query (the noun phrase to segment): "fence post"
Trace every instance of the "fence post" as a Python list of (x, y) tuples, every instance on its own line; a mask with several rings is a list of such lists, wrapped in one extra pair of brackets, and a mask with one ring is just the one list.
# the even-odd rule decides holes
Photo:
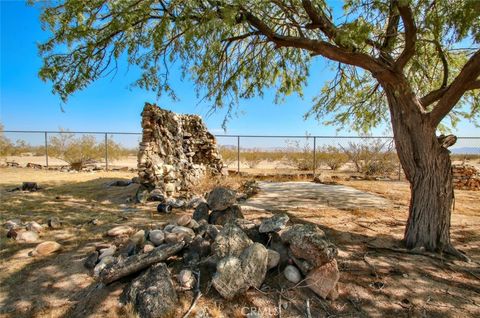
[(108, 137), (106, 132), (104, 136), (105, 140), (105, 170), (108, 171)]
[(314, 135), (313, 144), (313, 176), (315, 179), (316, 171), (316, 138)]
[(240, 136), (237, 136), (237, 174), (240, 175)]
[(45, 160), (47, 169), (49, 167), (48, 156), (48, 138), (47, 134), (48, 134), (46, 130), (44, 134), (45, 138)]

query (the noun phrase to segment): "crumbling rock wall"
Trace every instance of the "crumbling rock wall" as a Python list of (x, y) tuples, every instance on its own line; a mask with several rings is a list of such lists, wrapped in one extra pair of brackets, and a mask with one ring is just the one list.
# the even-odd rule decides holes
[(155, 188), (159, 189), (168, 196), (186, 192), (204, 176), (208, 174), (217, 175), (222, 172), (223, 164), (221, 157), (217, 149), (215, 138), (206, 128), (200, 116), (194, 115), (180, 115), (161, 108), (153, 104), (146, 103), (142, 115), (142, 126), (143, 132), (138, 155), (138, 167), (140, 182), (151, 189)]

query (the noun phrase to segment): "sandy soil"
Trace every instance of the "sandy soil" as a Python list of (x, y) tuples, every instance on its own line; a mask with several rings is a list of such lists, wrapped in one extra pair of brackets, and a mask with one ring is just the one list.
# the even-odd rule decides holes
[[(350, 181), (343, 184), (383, 197), (393, 203), (391, 208), (340, 209), (331, 205), (257, 211), (246, 211), (245, 216), (250, 219), (259, 219), (280, 212), (287, 212), (293, 222), (307, 222), (317, 224), (340, 249), (338, 260), (341, 276), (339, 287), (340, 297), (335, 301), (320, 300), (308, 288), (289, 285), (282, 277), (282, 273), (273, 273), (262, 290), (251, 290), (244, 296), (227, 302), (221, 299), (214, 289), (205, 290), (197, 306), (197, 313), (204, 312), (211, 317), (245, 317), (245, 309), (257, 309), (263, 313), (263, 317), (278, 317), (278, 305), (282, 304), (282, 317), (306, 317), (306, 299), (310, 302), (312, 317), (480, 317), (480, 208), (478, 204), (479, 192), (456, 191), (456, 205), (452, 220), (452, 238), (454, 245), (468, 254), (474, 262), (470, 263), (407, 253), (401, 247), (401, 240), (407, 215), (408, 185), (402, 182), (368, 181)], [(64, 173), (26, 169), (10, 169), (0, 168), (0, 222), (15, 218), (43, 223), (49, 216), (58, 216), (65, 224), (61, 229), (46, 231), (41, 235), (41, 240), (55, 240), (63, 245), (62, 251), (55, 255), (40, 257), (27, 256), (36, 244), (16, 242), (6, 239), (3, 227), (0, 231), (0, 317), (134, 317), (130, 308), (119, 305), (118, 298), (125, 285), (123, 281), (101, 288), (83, 266), (83, 260), (95, 243), (112, 241), (104, 235), (106, 230), (118, 224), (128, 224), (138, 228), (150, 228), (183, 214), (192, 214), (191, 210), (179, 211), (167, 216), (154, 215), (155, 205), (138, 206), (124, 203), (136, 190), (135, 185), (123, 188), (106, 186), (111, 180), (132, 178), (132, 173)], [(38, 182), (44, 188), (37, 193), (5, 192), (25, 180)], [(177, 316), (181, 317), (187, 310), (193, 296), (191, 292), (181, 293)], [(95, 226), (87, 222), (95, 217), (100, 223)]]

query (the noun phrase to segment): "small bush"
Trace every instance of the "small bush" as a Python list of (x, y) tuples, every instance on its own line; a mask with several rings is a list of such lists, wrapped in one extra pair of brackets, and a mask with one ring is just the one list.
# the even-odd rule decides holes
[(327, 166), (332, 170), (337, 170), (343, 166), (344, 164), (348, 162), (349, 158), (342, 150), (334, 146), (325, 146), (317, 149), (317, 162), (321, 163)]

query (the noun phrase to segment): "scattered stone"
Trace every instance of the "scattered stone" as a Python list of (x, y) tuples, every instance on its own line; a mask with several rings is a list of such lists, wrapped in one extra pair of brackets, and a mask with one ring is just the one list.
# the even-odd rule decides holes
[(177, 279), (182, 288), (187, 289), (191, 289), (194, 287), (196, 280), (194, 275), (192, 271), (187, 269), (183, 269), (185, 270), (181, 270), (179, 274), (177, 275)]
[(62, 223), (58, 217), (50, 217), (47, 221), (49, 228), (53, 229), (57, 229), (61, 228), (62, 224)]
[(240, 274), (242, 271), (242, 264), (240, 259), (231, 255), (220, 260), (217, 265), (217, 270), (213, 277), (212, 282), (213, 285), (223, 298), (228, 299), (232, 299), (238, 294), (245, 291), (247, 287), (245, 283), (244, 276)]
[(234, 256), (239, 257), (243, 251), (253, 243), (243, 231), (236, 225), (232, 223), (228, 223), (224, 227), (216, 237), (214, 242), (212, 246), (212, 249), (215, 255), (220, 258), (223, 258), (227, 256)]
[(170, 274), (165, 263), (159, 263), (152, 266), (145, 272), (135, 279), (127, 289), (125, 290), (124, 297), (126, 301), (132, 303), (140, 317), (149, 318), (170, 317), (174, 314), (176, 306), (177, 306), (178, 298), (171, 279)]
[(152, 201), (165, 202), (165, 197), (163, 191), (160, 189), (153, 189), (149, 194), (148, 201)]
[(22, 223), (20, 219), (14, 219), (12, 220), (8, 220), (5, 224), (6, 229), (11, 230), (9, 229), (14, 229), (14, 230), (18, 229), (22, 227)]
[(306, 275), (315, 267), (307, 261), (302, 259), (299, 259), (292, 255), (291, 251), (289, 251), (289, 258), (297, 267), (301, 272), (304, 275)]
[(165, 232), (170, 232), (177, 226), (174, 224), (169, 224), (165, 226), (163, 230)]
[(176, 220), (177, 225), (182, 226), (187, 226), (190, 222), (192, 219), (191, 217), (187, 215), (182, 215), (184, 216), (180, 216), (177, 220), (177, 222)]
[(208, 194), (207, 202), (211, 210), (216, 211), (221, 211), (226, 209), (233, 205), (236, 201), (236, 192), (232, 190), (225, 187), (216, 187)]
[(164, 241), (165, 239), (165, 235), (163, 231), (161, 230), (153, 230), (149, 232), (149, 240), (156, 246), (161, 245)]
[(224, 225), (229, 222), (238, 219), (238, 218), (243, 219), (244, 217), (241, 210), (241, 207), (237, 205), (232, 205), (232, 206), (227, 208), (227, 209), (220, 211), (215, 210), (210, 214), (209, 219), (209, 223), (214, 224), (220, 225)]
[(134, 232), (134, 230), (133, 228), (129, 226), (122, 225), (113, 228), (108, 231), (107, 234), (109, 236), (115, 237), (116, 236), (127, 235), (133, 232)]
[(145, 231), (143, 230), (138, 230), (134, 235), (130, 237), (130, 240), (138, 246), (142, 245), (144, 243), (145, 239)]
[(295, 224), (281, 232), (280, 236), (283, 242), (289, 244), (289, 249), (296, 258), (307, 260), (313, 267), (318, 267), (333, 260), (336, 256), (338, 252), (336, 246), (325, 240), (325, 234), (316, 226), (312, 224)]
[(8, 237), (6, 238), (11, 238), (16, 239), (18, 234), (17, 235), (17, 231), (13, 228), (12, 228), (10, 229), (9, 229), (6, 236)]
[(147, 242), (144, 246), (143, 248), (143, 252), (146, 253), (148, 253), (154, 250), (155, 246)]
[(213, 240), (215, 240), (219, 232), (218, 228), (216, 226), (209, 224), (208, 223), (206, 230), (207, 235)]
[(193, 219), (191, 219), (189, 223), (186, 226), (190, 228), (195, 230), (199, 228), (201, 226)]
[(24, 191), (34, 192), (39, 190), (39, 188), (36, 182), (23, 182), (22, 185), (21, 190)]
[(172, 233), (176, 233), (184, 235), (186, 238), (187, 236), (190, 237), (192, 240), (195, 236), (195, 232), (191, 229), (187, 227), (181, 226), (176, 226), (172, 229)]
[(240, 257), (242, 264), (242, 270), (244, 277), (245, 282), (248, 287), (253, 287), (259, 289), (264, 280), (267, 271), (268, 261), (268, 251), (262, 244), (258, 243), (254, 243), (245, 249)]
[(38, 241), (39, 237), (38, 233), (33, 231), (24, 231), (22, 232), (17, 232), (16, 240), (19, 241), (28, 242), (26, 243), (34, 242)]
[(285, 228), (287, 223), (288, 223), (289, 219), (288, 215), (284, 214), (276, 214), (270, 218), (263, 220), (259, 228), (259, 232), (261, 233), (276, 232)]
[(121, 257), (125, 258), (133, 255), (136, 254), (137, 251), (141, 245), (140, 245), (136, 243), (130, 239), (127, 243), (120, 248), (118, 253)]
[(98, 260), (99, 255), (98, 251), (93, 251), (95, 252), (90, 253), (85, 260), (84, 265), (85, 267), (89, 269), (93, 269), (95, 266)]
[(187, 250), (187, 253), (194, 254), (192, 253), (198, 254), (199, 259), (200, 258), (205, 257), (211, 254), (211, 243), (207, 240), (199, 236), (196, 236), (192, 241), (189, 246)]
[(209, 207), (207, 203), (203, 202), (196, 207), (194, 212), (193, 215), (193, 219), (197, 221), (204, 220), (208, 221), (209, 217)]
[(103, 258), (102, 258), (98, 264), (94, 267), (94, 276), (97, 277), (99, 276), (103, 269), (104, 269), (108, 266), (107, 265), (113, 264), (116, 260), (115, 257), (111, 256), (107, 256)]
[(253, 242), (257, 242), (262, 244), (266, 246), (269, 241), (269, 234), (265, 233), (260, 233), (259, 230), (259, 224), (256, 223), (252, 221), (244, 219), (236, 219), (235, 222), (246, 234)]
[(115, 253), (117, 249), (115, 245), (112, 245), (111, 247), (103, 249), (100, 250), (99, 260), (100, 258), (100, 260), (108, 256), (113, 256)]
[(291, 265), (287, 265), (284, 270), (284, 275), (287, 280), (295, 284), (299, 283), (300, 282), (302, 277), (300, 272), (295, 266)]
[(185, 201), (180, 199), (175, 199), (171, 198), (169, 199), (168, 199), (166, 203), (170, 205), (174, 208), (179, 209), (186, 207), (186, 203)]
[(40, 255), (42, 256), (51, 254), (60, 250), (62, 246), (62, 245), (54, 241), (48, 241), (38, 244), (36, 247), (30, 254), (31, 256), (35, 256)]
[(268, 249), (268, 269), (271, 269), (277, 266), (279, 266), (278, 265), (280, 261), (280, 253), (277, 252), (277, 251), (270, 249)]
[(165, 236), (165, 242), (168, 243), (178, 243), (182, 241), (183, 241), (183, 235), (178, 233), (166, 233)]
[(195, 209), (202, 203), (206, 203), (206, 201), (203, 197), (195, 196), (188, 202), (186, 207)]
[[(337, 262), (334, 258), (332, 261), (314, 269), (306, 276), (306, 284), (318, 295), (324, 299), (334, 291), (340, 276), (338, 268)], [(335, 292), (333, 292), (332, 296), (335, 297)]]

